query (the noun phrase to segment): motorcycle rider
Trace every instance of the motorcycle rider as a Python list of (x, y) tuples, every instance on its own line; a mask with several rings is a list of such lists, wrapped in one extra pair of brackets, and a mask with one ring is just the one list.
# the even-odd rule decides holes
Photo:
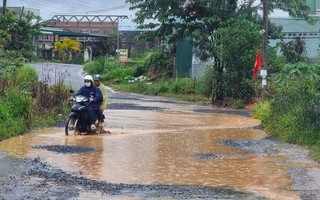
[[(100, 112), (98, 113), (98, 117), (99, 123), (98, 125), (101, 129), (102, 127), (102, 123), (104, 119), (103, 111), (107, 108), (107, 99), (108, 101), (107, 91), (105, 87), (101, 82), (101, 78), (99, 74), (96, 74), (93, 78), (93, 82), (95, 86), (99, 88), (102, 93), (103, 97), (103, 99), (102, 103), (100, 107)], [(101, 131), (104, 132), (104, 130)]]
[(75, 96), (80, 95), (86, 96), (89, 100), (90, 103), (86, 106), (88, 113), (88, 121), (91, 130), (95, 130), (96, 128), (95, 123), (97, 119), (98, 112), (100, 108), (100, 106), (103, 100), (103, 96), (100, 89), (93, 84), (93, 79), (91, 75), (86, 75), (84, 78), (84, 83), (85, 85), (81, 87), (79, 91), (77, 92)]

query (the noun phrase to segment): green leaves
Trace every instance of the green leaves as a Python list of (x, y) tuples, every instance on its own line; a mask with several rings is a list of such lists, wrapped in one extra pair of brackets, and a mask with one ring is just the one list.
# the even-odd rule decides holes
[[(191, 1), (185, 0), (152, 0), (148, 1), (140, 0), (129, 0), (125, 1), (132, 4), (131, 10), (137, 10), (135, 22), (139, 24), (144, 28), (155, 28), (158, 24), (155, 22), (159, 22), (159, 27), (156, 31), (155, 35), (165, 37), (169, 43), (175, 43), (186, 37), (190, 36), (196, 39), (201, 39), (206, 38), (213, 33), (212, 32), (218, 28), (220, 22), (232, 16), (236, 8), (236, 1), (231, 1), (225, 0), (221, 1), (195, 0)], [(201, 30), (202, 35), (198, 34)], [(149, 23), (150, 19), (154, 21), (150, 22)]]
[(287, 87), (291, 84), (290, 80), (298, 80), (303, 81), (303, 80), (316, 82), (320, 82), (320, 66), (317, 64), (311, 64), (300, 62), (299, 63), (291, 64), (286, 64), (281, 70), (281, 71), (274, 76), (278, 87)]
[[(54, 45), (54, 50), (59, 52), (60, 59), (64, 62), (66, 57), (65, 53), (71, 53), (72, 51), (77, 52), (79, 52), (81, 49), (81, 43), (77, 41), (73, 40), (69, 38), (66, 38), (63, 42), (59, 41), (55, 42)], [(68, 54), (67, 56), (69, 56)]]
[(307, 1), (305, 0), (271, 0), (270, 3), (269, 8), (270, 6), (270, 11), (272, 11), (275, 9), (280, 9), (286, 11), (288, 11), (289, 15), (293, 17), (305, 18), (306, 20), (311, 22), (313, 21), (311, 17), (309, 15), (310, 9), (307, 5)]
[[(29, 12), (25, 12), (17, 14), (12, 11), (7, 11), (6, 15), (0, 14), (0, 29), (10, 35), (11, 41), (3, 46), (6, 50), (26, 51), (32, 51), (33, 46), (32, 41), (32, 36), (40, 35), (41, 34), (39, 29), (40, 25), (40, 17), (36, 16)], [(0, 34), (0, 42), (3, 38), (3, 34)], [(1, 42), (0, 45), (1, 47)]]

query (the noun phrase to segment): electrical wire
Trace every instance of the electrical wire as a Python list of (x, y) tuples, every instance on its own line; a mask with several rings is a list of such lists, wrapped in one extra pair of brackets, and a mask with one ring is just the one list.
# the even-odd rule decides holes
[[(53, 14), (51, 13), (60, 14), (73, 14), (78, 13), (76, 14), (84, 13), (82, 14), (95, 13), (106, 12), (112, 10), (116, 10), (124, 8), (129, 7), (129, 4), (126, 4), (109, 8), (102, 8), (102, 10), (100, 5), (94, 4), (92, 5), (99, 7), (100, 9), (86, 11), (76, 12), (63, 12), (65, 13), (57, 12), (52, 12), (51, 8), (55, 10), (60, 10), (62, 9), (61, 6), (57, 6), (57, 1), (60, 1), (62, 5), (62, 2), (77, 8), (87, 8), (85, 9), (92, 8), (97, 8), (95, 7), (87, 7), (92, 4), (85, 4), (87, 5), (81, 4), (78, 2), (86, 3), (86, 1), (82, 0), (77, 0), (77, 3), (71, 1), (65, 0), (49, 0), (49, 2), (52, 2), (52, 4), (48, 3), (48, 1), (46, 3), (40, 2), (34, 2), (31, 0), (18, 0), (32, 6), (39, 7), (39, 5), (41, 6), (41, 10), (44, 10), (51, 11), (47, 14)], [(233, 11), (233, 9), (216, 7), (218, 9)], [(296, 4), (297, 6), (301, 5), (305, 5), (303, 4)], [(299, 9), (296, 11), (304, 11)], [(260, 5), (262, 4), (258, 4), (258, 6)], [(283, 16), (278, 16), (281, 17)]]
[[(78, 0), (77, 1), (76, 3), (71, 1), (63, 0), (49, 0), (44, 3), (45, 2), (36, 2), (32, 0), (19, 0), (21, 3), (26, 5), (31, 8), (32, 7), (35, 9), (39, 9), (41, 13), (41, 15), (45, 15), (49, 16), (56, 15), (80, 14), (97, 13), (98, 13), (117, 10), (129, 7), (129, 4), (126, 4), (118, 6), (105, 8), (100, 8), (102, 7), (96, 4), (88, 4), (86, 5), (80, 4)], [(91, 9), (88, 11), (84, 11), (76, 12), (78, 11), (70, 12), (58, 12), (67, 7), (62, 5), (66, 5), (66, 4), (75, 9), (76, 7), (78, 10)], [(61, 1), (58, 4), (57, 1)], [(86, 2), (84, 1), (80, 1), (81, 2)]]

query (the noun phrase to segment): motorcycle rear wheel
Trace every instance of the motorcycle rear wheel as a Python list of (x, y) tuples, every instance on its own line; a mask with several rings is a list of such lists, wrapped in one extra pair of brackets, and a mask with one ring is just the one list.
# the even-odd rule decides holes
[(77, 127), (78, 119), (73, 118), (69, 118), (66, 123), (65, 128), (65, 135), (68, 136), (70, 132), (76, 133), (77, 131)]

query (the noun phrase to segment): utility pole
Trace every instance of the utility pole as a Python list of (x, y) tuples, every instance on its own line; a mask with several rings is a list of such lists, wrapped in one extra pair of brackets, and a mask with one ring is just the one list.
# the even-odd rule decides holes
[(7, 0), (3, 0), (3, 4), (2, 11), (4, 15), (6, 11), (6, 8)]
[(262, 61), (263, 65), (261, 70), (265, 70), (261, 73), (262, 75), (262, 99), (263, 101), (266, 100), (267, 86), (267, 60), (268, 42), (268, 8), (269, 0), (261, 0), (263, 3), (263, 27), (264, 31), (263, 38), (263, 45), (262, 54), (263, 52)]

